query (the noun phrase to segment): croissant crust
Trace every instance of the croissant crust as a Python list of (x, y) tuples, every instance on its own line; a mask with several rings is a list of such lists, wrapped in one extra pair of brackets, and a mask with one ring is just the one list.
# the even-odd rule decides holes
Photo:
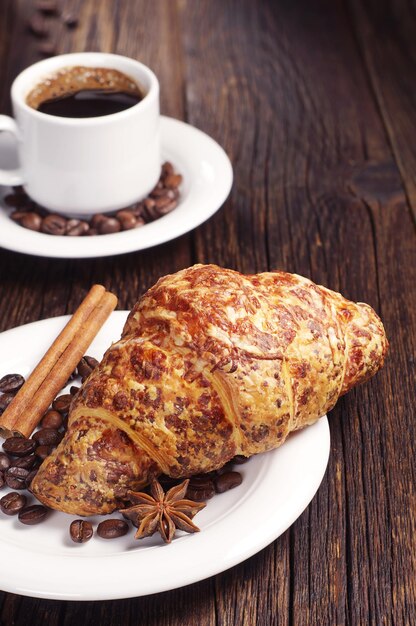
[(342, 394), (372, 376), (383, 364), (388, 344), (381, 321), (369, 305), (348, 301), (339, 294), (300, 276), (279, 271), (248, 276), (212, 265), (197, 265), (161, 279), (138, 302), (129, 315), (120, 340), (108, 349), (100, 365), (92, 373), (73, 400), (67, 432), (61, 444), (43, 464), (32, 484), (32, 490), (41, 501), (54, 508), (78, 515), (110, 512), (119, 506), (128, 490), (144, 486), (152, 476), (163, 472), (173, 477), (186, 476), (219, 468), (236, 454), (248, 456), (275, 448), (284, 442), (289, 433), (312, 423), (331, 409)]

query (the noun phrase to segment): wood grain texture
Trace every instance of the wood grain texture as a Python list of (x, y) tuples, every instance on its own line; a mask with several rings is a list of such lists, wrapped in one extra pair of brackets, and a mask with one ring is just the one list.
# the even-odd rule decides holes
[[(277, 268), (301, 273), (353, 299), (369, 302), (382, 316), (392, 346), (386, 367), (374, 380), (344, 397), (331, 414), (331, 454), (326, 476), (313, 502), (287, 533), (253, 558), (211, 579), (181, 589), (149, 597), (98, 603), (53, 602), (0, 593), (0, 617), (2, 625), (148, 624), (152, 626), (317, 625), (407, 625), (416, 622), (415, 434), (416, 242), (413, 213), (416, 205), (414, 147), (416, 143), (414, 9), (403, 0), (360, 3), (353, 0), (296, 0), (239, 0), (73, 0), (63, 3), (80, 14), (80, 27), (70, 32), (56, 21), (53, 27), (61, 51), (106, 50), (137, 57), (151, 66), (160, 77), (162, 113), (187, 120), (221, 142), (233, 161), (235, 180), (232, 193), (221, 211), (194, 232), (153, 250), (106, 259), (49, 261), (0, 251), (0, 330), (73, 310), (93, 282), (101, 282), (120, 296), (120, 308), (130, 308), (140, 294), (161, 275), (197, 262), (214, 262), (246, 272)], [(15, 73), (38, 58), (36, 44), (24, 26), (34, 7), (28, 0), (2, 0), (0, 19), (0, 63), (5, 75), (0, 90), (1, 112), (8, 112), (8, 90)]]
[(416, 7), (414, 3), (400, 0), (394, 2), (374, 0), (363, 3), (356, 0), (348, 0), (353, 28), (356, 35), (359, 47), (377, 103), (396, 161), (401, 173), (411, 209), (416, 224), (416, 185), (414, 173), (416, 166), (416, 147), (411, 139), (416, 134), (416, 122), (414, 113), (416, 105), (416, 94), (414, 82), (416, 67), (416, 52), (414, 44), (414, 36), (416, 25)]

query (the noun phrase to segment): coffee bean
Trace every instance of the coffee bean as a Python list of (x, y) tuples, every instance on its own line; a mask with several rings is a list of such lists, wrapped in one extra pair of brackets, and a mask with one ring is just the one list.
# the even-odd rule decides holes
[(28, 28), (32, 34), (39, 38), (44, 38), (48, 36), (49, 30), (45, 21), (41, 15), (35, 14), (31, 19), (28, 24)]
[(128, 210), (133, 213), (133, 214), (136, 218), (141, 217), (143, 212), (144, 204), (142, 201), (131, 206)]
[(248, 460), (249, 462), (249, 457), (248, 457), (241, 455), (235, 455), (232, 460), (231, 458), (231, 462), (232, 464), (236, 464), (238, 465), (246, 463)]
[(44, 428), (32, 434), (32, 439), (36, 442), (37, 446), (53, 446), (59, 443), (62, 438), (62, 434), (55, 429), (49, 428)]
[(192, 486), (188, 486), (187, 493), (187, 498), (194, 501), (199, 502), (203, 502), (207, 500), (212, 498), (215, 494), (215, 490), (214, 486), (210, 487), (206, 489), (200, 488), (196, 488)]
[(52, 408), (62, 414), (66, 414), (69, 410), (72, 399), (72, 396), (69, 394), (64, 394), (60, 396), (59, 396), (54, 400), (52, 404)]
[(17, 193), (19, 194), (13, 193), (5, 196), (3, 199), (4, 202), (7, 206), (15, 208), (21, 208), (27, 205), (27, 197), (25, 194)]
[(157, 477), (157, 479), (165, 491), (169, 490), (172, 487), (179, 484), (183, 480), (179, 479), (173, 478), (167, 475), (163, 474)]
[(5, 393), (3, 392), (15, 394), (21, 388), (25, 381), (24, 377), (18, 374), (9, 374), (4, 376), (0, 380), (0, 392)]
[(172, 201), (169, 197), (165, 196), (164, 197), (160, 197), (155, 199), (155, 208), (156, 208), (158, 212), (166, 206), (173, 202)]
[(164, 188), (163, 190), (163, 194), (159, 194), (159, 197), (163, 197), (167, 199), (174, 200), (175, 200), (179, 197), (179, 193), (177, 189), (172, 189)]
[(14, 394), (7, 394), (5, 393), (0, 395), (0, 415), (4, 411), (11, 402), (13, 400)]
[(31, 454), (31, 455), (23, 457), (17, 458), (11, 462), (11, 467), (18, 467), (23, 468), (29, 470), (33, 468), (33, 467), (38, 461), (37, 457), (33, 454)]
[(66, 229), (67, 233), (72, 227), (78, 226), (78, 225), (80, 222), (80, 220), (75, 218), (73, 218), (68, 220), (66, 224)]
[(153, 198), (146, 198), (144, 201), (143, 217), (144, 216), (147, 222), (156, 220), (159, 217), (158, 212), (156, 208), (155, 201)]
[(90, 227), (86, 234), (86, 236), (94, 236), (98, 235), (98, 233), (97, 229), (93, 228)]
[(39, 468), (33, 468), (29, 473), (26, 479), (26, 489), (30, 489), (31, 483), (37, 473)]
[(97, 528), (97, 534), (102, 538), (106, 539), (110, 539), (120, 537), (126, 535), (128, 531), (129, 527), (126, 521), (119, 519), (108, 519), (100, 523)]
[(169, 202), (158, 208), (159, 216), (162, 216), (167, 214), (177, 207), (178, 202), (176, 201), (178, 200), (170, 200)]
[(233, 471), (234, 466), (233, 459), (230, 459), (228, 462), (217, 470), (217, 474), (219, 475), (224, 473), (227, 471)]
[(160, 186), (156, 186), (150, 193), (150, 197), (156, 200), (157, 198), (164, 197), (169, 193), (169, 189), (166, 188), (161, 185), (163, 184), (159, 182)]
[(48, 216), (49, 214), (48, 210), (42, 207), (35, 204), (37, 203), (31, 202), (31, 204), (33, 211), (37, 213), (42, 219)]
[(10, 467), (11, 463), (11, 459), (9, 458), (7, 454), (3, 453), (0, 452), (0, 470), (2, 471), (6, 470)]
[(139, 228), (145, 225), (146, 224), (145, 220), (141, 217), (137, 217), (139, 218), (136, 218), (136, 223), (135, 228)]
[(5, 479), (3, 470), (0, 470), (0, 489), (2, 489), (5, 485)]
[(149, 195), (152, 197), (155, 192), (157, 198), (158, 191), (162, 190), (164, 187), (163, 181), (159, 179), (155, 186), (152, 190)]
[(119, 232), (121, 229), (121, 225), (119, 221), (115, 218), (109, 217), (104, 217), (106, 218), (99, 223), (97, 229), (99, 234), (103, 235), (104, 234), (111, 234)]
[(7, 486), (13, 489), (20, 490), (26, 488), (26, 479), (29, 473), (29, 470), (19, 467), (15, 467), (11, 466), (5, 473), (5, 479)]
[(37, 232), (39, 232), (42, 224), (42, 220), (41, 216), (34, 212), (27, 212), (19, 221), (20, 225), (27, 229)]
[(67, 28), (71, 29), (76, 28), (79, 22), (79, 19), (73, 14), (69, 14), (69, 13), (64, 16), (63, 21)]
[(209, 478), (204, 476), (195, 476), (191, 478), (191, 479), (187, 489), (186, 497), (192, 500), (199, 502), (204, 501), (211, 498), (215, 495), (215, 489), (213, 481)]
[(33, 453), (37, 446), (36, 442), (26, 438), (22, 437), (11, 437), (3, 443), (3, 450), (8, 454), (14, 456), (23, 457)]
[(202, 476), (210, 478), (212, 481), (218, 474), (219, 476), (220, 471), (218, 470), (211, 470), (213, 471), (205, 472)]
[(93, 529), (92, 525), (89, 521), (83, 520), (78, 519), (73, 521), (70, 525), (70, 536), (72, 540), (76, 543), (84, 543), (90, 540), (93, 535)]
[(44, 460), (50, 455), (54, 448), (53, 446), (43, 445), (41, 445), (37, 447), (35, 451), (35, 455), (42, 461)]
[(127, 210), (122, 210), (117, 213), (116, 216), (120, 223), (123, 231), (128, 230), (135, 228), (137, 222), (136, 218), (132, 212)]
[(56, 0), (36, 0), (35, 7), (38, 11), (47, 15), (55, 15), (59, 13), (58, 5)]
[(86, 234), (89, 229), (89, 225), (86, 221), (82, 221), (75, 219), (70, 219), (67, 224), (66, 234), (69, 236), (81, 236)]
[(34, 525), (42, 522), (46, 517), (48, 513), (48, 509), (41, 505), (32, 505), (22, 509), (18, 514), (18, 518), (20, 522), (26, 525)]
[(14, 221), (20, 223), (20, 221), (24, 216), (28, 215), (28, 211), (26, 210), (19, 210), (19, 209), (14, 211), (10, 214), (10, 218)]
[(197, 487), (205, 487), (210, 484), (212, 484), (212, 481), (208, 473), (204, 474), (201, 474), (195, 475), (190, 478), (190, 484)]
[(215, 478), (214, 482), (216, 491), (218, 493), (222, 493), (238, 486), (242, 483), (242, 477), (240, 473), (234, 471), (230, 471), (222, 474)]
[(77, 374), (83, 378), (88, 377), (91, 373), (97, 366), (99, 362), (95, 358), (85, 355), (80, 361), (77, 366)]
[(165, 197), (166, 197), (172, 200), (176, 200), (179, 196), (179, 193), (177, 189), (164, 189), (165, 193)]
[(181, 175), (179, 174), (168, 174), (164, 179), (164, 185), (168, 188), (177, 188), (181, 184), (183, 179)]
[(50, 409), (44, 415), (40, 423), (41, 429), (54, 429), (58, 430), (62, 426), (63, 422), (63, 418), (61, 414), (56, 410)]
[(77, 395), (75, 394), (79, 391), (80, 387), (76, 386), (71, 386), (69, 391), (72, 396)]
[(64, 389), (70, 382), (76, 378), (78, 374), (76, 368), (70, 375), (68, 379), (65, 383), (61, 389)]
[(93, 228), (98, 228), (98, 225), (103, 221), (107, 218), (106, 217), (105, 215), (101, 213), (96, 213), (98, 214), (94, 214), (90, 221), (90, 226)]
[(165, 162), (164, 164), (163, 162), (161, 175), (162, 181), (165, 177), (166, 179), (166, 176), (174, 174), (174, 169), (172, 163), (168, 162)]
[(41, 232), (52, 235), (65, 235), (67, 220), (63, 216), (55, 214), (50, 214), (42, 220), (41, 228)]
[(0, 500), (0, 509), (4, 514), (9, 515), (15, 515), (25, 507), (27, 500), (26, 496), (22, 494), (14, 492), (10, 492), (4, 496)]

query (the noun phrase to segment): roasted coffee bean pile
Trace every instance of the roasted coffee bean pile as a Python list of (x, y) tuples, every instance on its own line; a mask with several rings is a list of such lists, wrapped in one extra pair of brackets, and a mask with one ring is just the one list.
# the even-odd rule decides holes
[(38, 40), (38, 51), (41, 56), (48, 57), (58, 54), (57, 38), (55, 31), (61, 21), (67, 29), (73, 29), (77, 27), (79, 21), (77, 16), (73, 13), (61, 13), (58, 0), (35, 0), (34, 5), (35, 11), (28, 23), (28, 30), (31, 35)]
[[(43, 505), (29, 502), (30, 495), (30, 484), (43, 461), (47, 458), (62, 439), (65, 433), (70, 404), (79, 387), (73, 384), (70, 388), (70, 393), (61, 394), (54, 400), (51, 407), (43, 416), (38, 429), (32, 434), (31, 438), (11, 437), (4, 441), (0, 455), (0, 490), (5, 487), (13, 489), (0, 499), (0, 511), (7, 516), (17, 516), (21, 523), (27, 525), (35, 525), (44, 521), (51, 511)], [(246, 457), (236, 456), (221, 469), (204, 474), (192, 476), (188, 486), (186, 497), (193, 501), (202, 502), (242, 484), (242, 476), (234, 467), (249, 461)], [(103, 539), (113, 539), (127, 535), (130, 526), (125, 520), (129, 520), (136, 526), (134, 517), (123, 514), (124, 520), (119, 518), (107, 518), (97, 525), (96, 534)], [(5, 408), (24, 383), (24, 378), (18, 374), (9, 374), (0, 378), (0, 407)], [(85, 543), (93, 537), (94, 531), (92, 523), (85, 519), (77, 519), (70, 524), (69, 531), (70, 538), (76, 543)], [(83, 383), (99, 362), (94, 358), (87, 355), (82, 358), (67, 384), (78, 376)], [(165, 491), (182, 482), (184, 478), (174, 479), (164, 474), (157, 478)], [(145, 491), (150, 492), (148, 487)]]
[[(30, 491), (30, 485), (43, 460), (48, 457), (63, 438), (67, 424), (67, 418), (72, 397), (80, 387), (72, 387), (74, 393), (60, 395), (53, 401), (52, 406), (43, 416), (38, 429), (32, 434), (31, 438), (19, 437), (11, 437), (5, 440), (2, 446), (3, 450), (0, 454), (0, 489), (7, 487), (13, 490), (0, 499), (0, 511), (7, 515), (17, 515), (20, 522), (27, 525), (35, 525), (45, 520), (49, 512), (47, 508), (39, 504), (28, 504), (28, 496), (20, 492), (25, 491)], [(9, 374), (0, 378), (0, 407), (2, 412), (25, 382), (24, 378), (18, 374)], [(80, 377), (83, 381), (92, 371), (99, 361), (89, 356), (84, 356), (81, 360), (71, 378)]]
[[(45, 506), (38, 504), (27, 505), (27, 496), (18, 492), (26, 490), (30, 492), (30, 485), (43, 460), (47, 457), (63, 438), (69, 406), (67, 399), (67, 393), (57, 398), (54, 402), (60, 407), (60, 413), (55, 409), (48, 410), (43, 417), (40, 424), (40, 429), (33, 433), (30, 439), (22, 437), (11, 437), (5, 440), (2, 447), (4, 451), (0, 453), (0, 489), (6, 486), (13, 490), (0, 499), (0, 511), (7, 515), (17, 515), (20, 522), (26, 525), (35, 525), (45, 520), (48, 515), (49, 511)], [(0, 379), (0, 389), (3, 383), (18, 375), (9, 375)]]
[(176, 173), (171, 163), (167, 162), (163, 164), (160, 179), (147, 198), (142, 201), (111, 214), (95, 214), (89, 221), (77, 219), (70, 219), (58, 214), (51, 213), (31, 200), (21, 187), (13, 187), (13, 192), (5, 196), (4, 201), (6, 205), (13, 208), (10, 218), (23, 227), (38, 232), (51, 235), (64, 236), (88, 236), (112, 234), (141, 227), (150, 222), (154, 221), (175, 209), (178, 204), (180, 195), (179, 188), (182, 181), (182, 176)]

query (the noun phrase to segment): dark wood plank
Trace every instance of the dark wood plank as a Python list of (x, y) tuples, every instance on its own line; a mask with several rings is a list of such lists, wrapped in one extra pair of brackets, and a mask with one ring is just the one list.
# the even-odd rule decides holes
[[(12, 25), (14, 21), (15, 5), (9, 1), (3, 4), (2, 9), (2, 18), (0, 21), (0, 59), (5, 60), (9, 53), (11, 42)], [(6, 105), (5, 103), (8, 99), (8, 95), (6, 89), (2, 89), (0, 97), (1, 97), (0, 105), (2, 112), (8, 111), (8, 101)]]
[[(256, 69), (262, 49), (261, 42), (263, 35), (258, 23), (258, 11), (255, 3), (240, 3), (237, 11), (235, 3), (205, 2), (194, 3), (189, 1), (180, 3), (184, 48), (186, 87), (186, 108), (188, 121), (209, 134), (223, 145), (233, 164), (235, 175), (231, 196), (219, 214), (197, 230), (195, 239), (196, 255), (199, 262), (213, 262), (248, 273), (259, 271), (267, 266), (267, 248), (265, 236), (267, 199), (265, 195), (263, 162), (267, 159), (267, 144), (268, 126), (262, 118), (264, 112), (263, 105), (268, 107), (266, 94), (263, 99), (257, 88), (267, 89)], [(250, 39), (250, 53), (246, 48)]]
[(66, 626), (77, 624), (145, 624), (149, 626), (157, 626), (161, 624), (182, 624), (189, 626), (199, 622), (203, 626), (215, 626), (215, 611), (213, 603), (209, 601), (212, 580), (208, 580), (179, 590), (142, 598), (102, 602), (68, 602), (62, 603), (62, 620), (59, 625)]
[(353, 0), (348, 0), (353, 25), (368, 74), (394, 155), (402, 176), (413, 215), (416, 221), (416, 186), (414, 173), (416, 166), (416, 150), (413, 138), (416, 134), (415, 108), (416, 52), (414, 41), (414, 36), (416, 25), (416, 8), (414, 3), (406, 0), (396, 0), (392, 2), (388, 0), (371, 0), (364, 3)]
[[(14, 78), (21, 70), (29, 64), (40, 59), (35, 55), (36, 43), (32, 38), (28, 36), (28, 22), (32, 13), (32, 8), (30, 0), (18, 0), (14, 2), (10, 0), (5, 0), (2, 4), (2, 9), (0, 15), (0, 27), (2, 34), (1, 41), (2, 83), (0, 91), (0, 104), (2, 113), (11, 114), (11, 106), (9, 94), (11, 85)], [(15, 45), (15, 42), (26, 41), (27, 45), (23, 48)]]

